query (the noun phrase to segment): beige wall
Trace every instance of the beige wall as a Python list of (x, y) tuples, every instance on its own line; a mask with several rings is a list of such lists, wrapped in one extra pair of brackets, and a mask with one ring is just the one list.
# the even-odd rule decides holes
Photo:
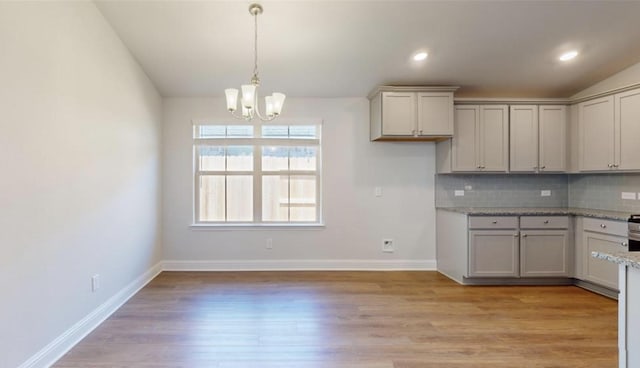
[[(318, 229), (232, 229), (205, 231), (191, 229), (193, 180), (192, 165), (192, 119), (208, 119), (213, 122), (224, 122), (230, 119), (222, 99), (164, 98), (163, 153), (163, 244), (165, 260), (192, 261), (191, 265), (201, 262), (204, 267), (255, 268), (267, 267), (288, 268), (360, 266), (370, 268), (414, 265), (435, 266), (435, 219), (434, 196), (435, 149), (433, 143), (424, 142), (410, 143), (369, 142), (369, 104), (366, 98), (312, 99), (292, 98), (287, 100), (282, 119), (311, 118), (322, 118), (323, 211), (326, 227)], [(393, 238), (396, 245), (396, 253), (381, 253), (382, 238)], [(374, 189), (377, 185), (383, 189), (383, 197), (374, 197)], [(266, 250), (266, 241), (273, 238), (273, 250)]]
[[(18, 367), (118, 292), (160, 260), (159, 193), (161, 99), (152, 84), (96, 8), (92, 2), (0, 2), (0, 226), (0, 368)], [(101, 288), (95, 293), (91, 293), (90, 280), (93, 274), (101, 274)]]
[(640, 83), (640, 62), (604, 80), (599, 82), (588, 88), (587, 88), (572, 96), (572, 98), (580, 98), (596, 94), (631, 85)]

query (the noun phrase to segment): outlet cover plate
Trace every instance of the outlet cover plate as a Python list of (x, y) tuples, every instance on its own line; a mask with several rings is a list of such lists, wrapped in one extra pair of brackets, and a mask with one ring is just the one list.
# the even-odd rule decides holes
[(541, 194), (539, 194), (543, 197), (547, 197), (551, 196), (551, 190), (541, 190)]
[(465, 193), (464, 190), (454, 190), (454, 196), (458, 197), (459, 196), (464, 196)]
[(621, 199), (636, 200), (636, 193), (634, 192), (621, 192)]
[(392, 239), (383, 239), (382, 242), (382, 251), (388, 253), (392, 253), (394, 252), (394, 248), (393, 241)]

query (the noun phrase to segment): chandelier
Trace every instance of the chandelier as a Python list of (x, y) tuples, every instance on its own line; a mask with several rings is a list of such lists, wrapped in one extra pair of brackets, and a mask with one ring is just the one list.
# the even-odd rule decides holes
[(227, 109), (234, 117), (250, 121), (256, 116), (263, 121), (271, 121), (280, 115), (284, 102), (286, 96), (281, 93), (274, 93), (270, 96), (265, 96), (265, 111), (264, 115), (260, 113), (258, 103), (258, 92), (257, 90), (260, 85), (260, 80), (258, 74), (258, 49), (257, 44), (258, 40), (257, 21), (258, 14), (262, 14), (264, 8), (259, 4), (251, 4), (249, 7), (250, 14), (254, 16), (254, 69), (250, 84), (242, 85), (241, 88), (242, 92), (241, 103), (241, 116), (236, 114), (238, 103), (238, 89), (230, 88), (225, 90)]

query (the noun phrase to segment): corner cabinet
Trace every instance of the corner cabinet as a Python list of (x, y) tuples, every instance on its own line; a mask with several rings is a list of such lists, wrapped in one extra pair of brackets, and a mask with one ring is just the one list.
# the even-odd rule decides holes
[(566, 106), (560, 105), (511, 105), (510, 110), (509, 128), (510, 134), (510, 172), (566, 172), (567, 110)]
[(640, 90), (636, 89), (601, 98), (582, 102), (578, 106), (579, 171), (640, 171), (640, 146), (638, 142), (640, 138)]
[(454, 111), (454, 135), (451, 141), (451, 172), (506, 172), (508, 168), (508, 105), (456, 105)]
[(384, 86), (376, 88), (369, 96), (370, 102), (370, 137), (371, 141), (382, 140), (437, 140), (451, 137), (454, 133), (453, 94), (457, 87), (405, 87)]

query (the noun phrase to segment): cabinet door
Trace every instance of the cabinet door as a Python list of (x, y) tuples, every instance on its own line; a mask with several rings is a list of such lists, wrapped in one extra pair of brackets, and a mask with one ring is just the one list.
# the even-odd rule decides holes
[(509, 166), (511, 172), (534, 172), (538, 170), (538, 107), (534, 105), (521, 105), (517, 106), (510, 106), (509, 127), (510, 142), (509, 146), (510, 156)]
[(566, 106), (556, 106), (539, 106), (539, 170), (545, 172), (562, 172), (566, 171), (566, 163), (567, 155), (566, 151), (567, 141), (566, 135), (567, 129), (567, 110)]
[(579, 136), (579, 167), (580, 171), (593, 171), (612, 170), (614, 162), (614, 111), (613, 96), (602, 98), (581, 103), (578, 108), (579, 112), (578, 130)]
[(640, 90), (635, 90), (615, 95), (615, 137), (616, 143), (615, 156), (616, 154), (615, 164), (617, 169), (628, 170), (640, 170)]
[(611, 253), (616, 252), (625, 251), (623, 244), (626, 244), (626, 238), (615, 236), (584, 231), (583, 234), (583, 246), (584, 250), (583, 269), (584, 279), (600, 285), (614, 289), (618, 289), (618, 265), (609, 261), (593, 258), (591, 253), (595, 251)]
[(477, 160), (478, 148), (479, 107), (474, 105), (461, 105), (454, 108), (454, 136), (452, 139), (452, 171), (462, 172), (469, 171), (479, 171), (479, 164)]
[(508, 124), (508, 107), (505, 105), (488, 105), (480, 107), (480, 131), (479, 129), (480, 141), (479, 145), (480, 149), (480, 161), (481, 171), (505, 172), (508, 168), (508, 139), (509, 135)]
[(519, 273), (518, 240), (519, 238), (516, 230), (479, 230), (475, 231), (469, 231), (469, 277), (517, 277)]
[(418, 112), (418, 134), (421, 135), (449, 136), (453, 135), (453, 122), (454, 118), (453, 107), (453, 93), (423, 92), (417, 94)]
[(383, 92), (382, 97), (382, 131), (383, 135), (390, 135), (411, 136), (417, 134), (416, 127), (416, 93)]
[(527, 230), (521, 232), (520, 239), (520, 276), (525, 277), (569, 277), (570, 255), (570, 249), (568, 232), (565, 230)]

